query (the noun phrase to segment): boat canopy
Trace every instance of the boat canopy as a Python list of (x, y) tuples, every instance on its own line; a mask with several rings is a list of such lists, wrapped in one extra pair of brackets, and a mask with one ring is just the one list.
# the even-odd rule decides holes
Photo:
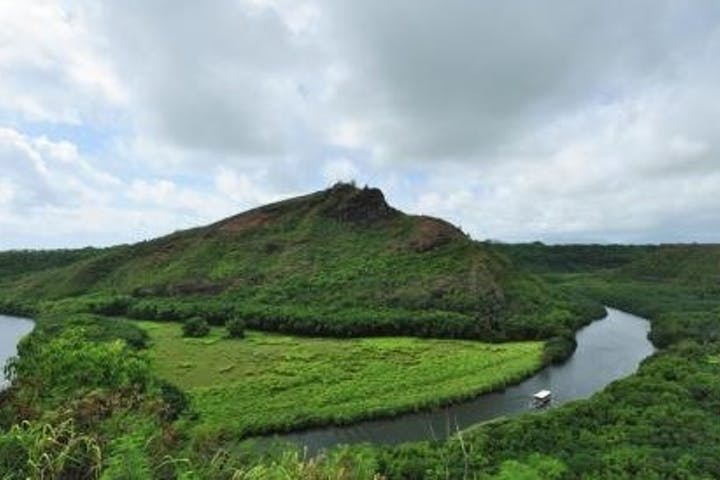
[(533, 398), (537, 400), (545, 400), (549, 399), (551, 395), (551, 391), (549, 390), (541, 390), (533, 395)]

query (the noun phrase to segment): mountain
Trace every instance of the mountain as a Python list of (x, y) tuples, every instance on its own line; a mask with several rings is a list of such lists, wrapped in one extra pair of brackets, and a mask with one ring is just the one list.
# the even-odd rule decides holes
[[(329, 189), (263, 206), (203, 227), (178, 232), (154, 240), (99, 250), (47, 253), (47, 269), (39, 265), (37, 252), (11, 252), (0, 255), (0, 294), (6, 304), (22, 302), (41, 308), (71, 308), (148, 318), (174, 320), (201, 313), (217, 323), (231, 315), (242, 316), (252, 327), (315, 334), (345, 335), (368, 334), (407, 334), (494, 339), (546, 337), (566, 333), (588, 318), (589, 306), (580, 299), (570, 297), (537, 277), (516, 268), (510, 260), (491, 245), (473, 241), (458, 228), (440, 219), (406, 214), (388, 205), (381, 190), (340, 183)], [(17, 265), (30, 264), (32, 271), (19, 272)]]

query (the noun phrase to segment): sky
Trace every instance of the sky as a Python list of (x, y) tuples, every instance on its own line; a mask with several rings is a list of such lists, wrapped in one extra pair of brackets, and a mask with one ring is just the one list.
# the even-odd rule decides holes
[(474, 0), (207, 0), (200, 2), (161, 0), (0, 0), (0, 249), (98, 246), (132, 242), (211, 222), (255, 206), (349, 181), (381, 188), (390, 203), (405, 212), (445, 217), (478, 240), (609, 243), (720, 242), (720, 2), (713, 0), (607, 0), (579, 0), (478, 2)]

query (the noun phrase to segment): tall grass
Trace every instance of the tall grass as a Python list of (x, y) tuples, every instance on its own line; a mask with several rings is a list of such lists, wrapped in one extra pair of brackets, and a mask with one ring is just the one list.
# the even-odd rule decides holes
[(151, 344), (147, 354), (156, 373), (189, 391), (201, 422), (196, 428), (210, 434), (242, 438), (247, 436), (327, 424), (346, 424), (365, 418), (393, 415), (422, 408), (434, 408), (514, 383), (536, 371), (543, 364), (543, 342), (491, 344), (469, 341), (435, 340), (400, 337), (365, 338), (340, 340), (267, 334), (252, 331), (242, 340), (228, 339), (223, 329), (215, 326), (209, 336), (201, 339), (183, 338), (178, 324), (139, 322), (148, 331)]

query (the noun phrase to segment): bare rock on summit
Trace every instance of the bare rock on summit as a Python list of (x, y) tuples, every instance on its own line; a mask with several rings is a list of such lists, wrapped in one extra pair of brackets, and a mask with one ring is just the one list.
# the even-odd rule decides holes
[(396, 215), (397, 211), (388, 205), (381, 190), (377, 188), (367, 188), (359, 189), (349, 184), (338, 184), (327, 191), (328, 198), (323, 209), (323, 215), (344, 222), (360, 224), (372, 224), (390, 217)]

